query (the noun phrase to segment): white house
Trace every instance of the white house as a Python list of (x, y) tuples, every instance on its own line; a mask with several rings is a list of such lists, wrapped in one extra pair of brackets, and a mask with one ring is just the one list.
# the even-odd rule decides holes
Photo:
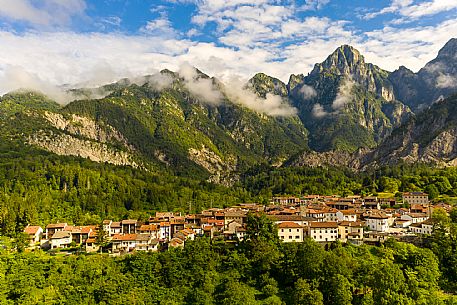
[(419, 223), (412, 224), (410, 227), (411, 232), (415, 233), (416, 234), (420, 234), (431, 235), (433, 231), (433, 222), (430, 220), (426, 220), (426, 221)]
[(113, 236), (112, 241), (112, 251), (115, 252), (123, 251), (128, 252), (134, 250), (136, 245), (137, 235), (138, 234), (118, 234)]
[(27, 234), (30, 246), (32, 246), (36, 244), (37, 243), (39, 243), (43, 234), (43, 229), (39, 226), (28, 226), (24, 229), (24, 233), (26, 233)]
[(337, 219), (339, 222), (342, 221), (348, 221), (353, 222), (357, 221), (357, 215), (354, 209), (349, 209), (351, 210), (345, 210), (337, 211), (336, 214)]
[(411, 221), (412, 224), (419, 223), (421, 223), (425, 221), (429, 218), (426, 213), (411, 213), (407, 214), (401, 215), (401, 219)]
[(70, 232), (64, 231), (56, 231), (50, 239), (51, 249), (62, 248), (68, 247), (71, 244), (72, 240), (72, 236)]
[(334, 241), (338, 239), (338, 223), (336, 222), (310, 222), (310, 223), (308, 227), (308, 236), (314, 240), (318, 242), (329, 242)]
[(429, 202), (428, 194), (427, 193), (419, 192), (405, 192), (407, 193), (403, 193), (403, 201), (404, 203), (413, 204), (428, 204)]
[(302, 242), (304, 238), (304, 227), (301, 225), (294, 222), (283, 222), (278, 225), (278, 235), (281, 241), (286, 242)]
[(388, 223), (389, 217), (386, 215), (376, 213), (368, 216), (365, 218), (366, 224), (370, 230), (380, 232), (384, 232), (388, 231), (389, 225)]

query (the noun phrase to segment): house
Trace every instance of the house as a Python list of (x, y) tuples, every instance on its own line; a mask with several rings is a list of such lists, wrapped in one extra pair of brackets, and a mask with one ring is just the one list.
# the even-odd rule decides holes
[(309, 217), (315, 218), (317, 222), (336, 222), (338, 219), (336, 214), (338, 210), (334, 208), (326, 207), (324, 207), (320, 209), (308, 209), (306, 212), (306, 216)]
[(128, 220), (123, 220), (121, 221), (122, 229), (122, 233), (127, 234), (135, 234), (136, 232), (137, 220), (127, 219)]
[(24, 233), (27, 234), (29, 245), (32, 246), (40, 242), (41, 239), (43, 234), (43, 229), (39, 226), (28, 226), (24, 229)]
[(113, 222), (110, 224), (110, 228), (109, 235), (111, 237), (115, 235), (121, 234), (122, 232), (122, 227), (121, 222)]
[(184, 246), (184, 240), (181, 239), (176, 237), (177, 238), (172, 238), (168, 244), (169, 247), (175, 248), (179, 247), (183, 248)]
[(64, 231), (58, 231), (54, 233), (50, 239), (51, 249), (62, 248), (64, 248), (69, 247), (72, 241), (72, 237), (70, 232)]
[(174, 218), (170, 220), (170, 227), (171, 237), (174, 237), (175, 234), (180, 231), (184, 229), (185, 225), (185, 218), (183, 217), (179, 217), (181, 218)]
[(317, 242), (329, 242), (337, 240), (338, 236), (338, 223), (336, 222), (311, 222), (308, 227), (308, 236)]
[(157, 251), (158, 249), (159, 240), (145, 234), (138, 234), (136, 235), (135, 244), (135, 250), (138, 251)]
[(76, 243), (77, 244), (84, 244), (89, 237), (90, 233), (96, 231), (96, 226), (67, 226), (65, 230), (66, 231), (70, 232), (72, 236), (72, 241)]
[(160, 222), (159, 225), (159, 236), (158, 238), (162, 240), (167, 240), (171, 238), (171, 227), (170, 222)]
[(423, 192), (407, 192), (402, 194), (403, 199), (403, 203), (407, 203), (411, 205), (414, 204), (428, 204), (429, 202), (428, 194)]
[(103, 226), (103, 230), (109, 234), (111, 231), (111, 224), (113, 223), (112, 220), (103, 220), (102, 225)]
[(243, 225), (243, 223), (245, 223), (247, 215), (247, 212), (242, 210), (228, 210), (224, 212), (224, 228), (227, 229), (229, 223), (235, 221), (240, 224)]
[(364, 200), (363, 206), (367, 209), (375, 209), (379, 210), (381, 207), (381, 206), (377, 197), (373, 196), (369, 196), (371, 197), (365, 197)]
[(64, 231), (67, 226), (67, 223), (58, 223), (54, 224), (48, 224), (46, 227), (46, 239), (50, 239), (55, 233), (60, 231)]
[(267, 215), (267, 218), (271, 220), (273, 222), (278, 225), (285, 222), (294, 222), (302, 226), (308, 226), (308, 223), (312, 221), (316, 221), (316, 219), (315, 218), (298, 215)]
[(349, 221), (353, 222), (357, 221), (357, 214), (355, 209), (350, 209), (348, 210), (341, 210), (336, 212), (337, 221)]
[(153, 224), (148, 224), (150, 225), (141, 225), (138, 229), (138, 233), (148, 235), (154, 238), (159, 238), (159, 231), (160, 231), (157, 225)]
[(304, 239), (305, 232), (304, 230), (304, 226), (301, 225), (294, 222), (282, 222), (277, 226), (278, 228), (278, 235), (280, 240), (284, 242), (302, 242)]
[(282, 196), (284, 197), (273, 197), (273, 203), (276, 204), (285, 205), (289, 205), (300, 204), (300, 198), (294, 197), (286, 197)]
[(363, 222), (359, 221), (343, 221), (339, 223), (338, 224), (338, 238), (343, 242), (347, 242), (347, 241), (359, 244), (363, 242), (364, 227), (365, 225)]
[(85, 242), (85, 246), (86, 252), (97, 252), (100, 248), (98, 244), (97, 246), (97, 241), (96, 236), (97, 236), (96, 232), (90, 232), (89, 237)]
[(411, 213), (407, 214), (401, 215), (401, 219), (411, 221), (412, 224), (419, 223), (426, 221), (429, 218), (427, 214), (423, 213)]
[(373, 231), (382, 232), (384, 232), (388, 231), (389, 227), (389, 218), (386, 214), (382, 213), (374, 213), (365, 217), (366, 224), (369, 229)]
[(430, 219), (429, 219), (422, 222), (413, 224), (409, 227), (412, 233), (422, 235), (431, 235), (433, 232), (433, 221)]
[(112, 251), (115, 252), (129, 252), (135, 249), (137, 234), (117, 234), (113, 236), (112, 241)]

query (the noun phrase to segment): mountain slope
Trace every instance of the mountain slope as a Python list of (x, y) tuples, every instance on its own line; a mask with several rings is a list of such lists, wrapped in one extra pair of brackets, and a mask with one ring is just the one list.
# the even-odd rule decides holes
[(410, 163), (421, 162), (439, 165), (444, 165), (457, 166), (457, 95), (454, 95), (443, 101), (436, 103), (416, 117), (411, 119), (399, 128), (394, 131), (380, 146), (367, 156), (365, 164), (379, 164), (383, 165), (390, 164), (394, 164), (403, 161)]
[(307, 77), (292, 76), (287, 87), (291, 90), (290, 94), (295, 106), (299, 109), (299, 115), (305, 126), (310, 132), (310, 148), (319, 151), (326, 151), (334, 149), (353, 151), (361, 147), (373, 147), (391, 132), (394, 127), (399, 125), (411, 114), (410, 110), (394, 98), (392, 85), (388, 79), (388, 72), (383, 70), (376, 66), (365, 62), (364, 58), (356, 49), (346, 45), (335, 50), (324, 62), (317, 64)]
[(457, 91), (457, 39), (452, 37), (438, 53), (437, 57), (425, 65), (418, 73), (414, 73), (406, 68), (401, 67), (389, 75), (389, 79), (392, 83), (394, 87), (394, 93), (397, 98), (417, 112), (425, 108), (435, 101), (449, 96)]

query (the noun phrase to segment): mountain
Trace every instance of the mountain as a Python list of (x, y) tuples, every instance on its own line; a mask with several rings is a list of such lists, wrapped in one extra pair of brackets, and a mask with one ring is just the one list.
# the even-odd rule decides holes
[(310, 148), (319, 151), (326, 151), (334, 149), (349, 151), (353, 151), (361, 147), (374, 147), (394, 129), (407, 119), (411, 114), (409, 108), (396, 99), (393, 90), (393, 86), (388, 78), (389, 73), (372, 64), (366, 62), (360, 52), (350, 46), (344, 45), (335, 50), (324, 62), (316, 65), (308, 76), (291, 76), (288, 86), (293, 105), (299, 109), (299, 116), (310, 133)]
[(232, 186), (240, 173), (263, 164), (278, 166), (294, 166), (330, 164), (358, 169), (404, 161), (451, 165), (455, 163), (455, 97), (444, 99), (457, 89), (452, 86), (457, 73), (455, 62), (457, 40), (451, 39), (440, 51), (437, 57), (417, 73), (402, 67), (391, 73), (365, 61), (359, 51), (348, 45), (340, 46), (321, 63), (316, 64), (308, 75), (291, 75), (288, 83), (262, 73), (257, 73), (246, 84), (225, 84), (190, 66), (175, 72), (164, 70), (158, 74), (126, 79), (97, 88), (78, 88), (68, 91), (78, 98), (63, 107), (40, 93), (25, 91), (12, 92), (0, 98), (0, 138), (2, 142), (0, 154), (7, 156), (16, 150), (51, 153), (71, 158), (84, 158), (97, 162), (137, 168), (147, 171), (189, 177)]
[(393, 72), (389, 75), (389, 79), (392, 83), (394, 87), (394, 93), (397, 98), (412, 109), (417, 112), (424, 109), (437, 100), (445, 98), (457, 91), (457, 38), (451, 38), (438, 53), (437, 57), (428, 63), (416, 73), (402, 66), (397, 70)]
[(365, 157), (364, 165), (384, 165), (395, 164), (400, 162), (413, 163), (421, 162), (443, 166), (457, 166), (457, 95), (454, 95), (444, 100), (437, 102), (429, 108), (407, 122), (397, 129), (374, 150)]
[[(164, 70), (161, 75), (172, 80), (168, 87), (160, 89), (147, 77), (141, 86), (125, 80), (104, 88), (109, 94), (103, 98), (77, 100), (60, 109), (55, 103), (46, 107), (40, 107), (47, 102), (45, 97), (31, 99), (26, 95), (16, 93), (4, 96), (0, 102), (0, 108), (12, 109), (8, 118), (11, 124), (16, 124), (16, 133), (21, 135), (24, 141), (33, 146), (61, 155), (83, 157), (98, 162), (106, 162), (118, 165), (124, 165), (155, 171), (167, 170), (173, 173), (205, 178), (209, 178), (213, 182), (230, 183), (231, 175), (262, 162), (279, 165), (292, 155), (307, 148), (307, 132), (297, 116), (285, 117), (275, 117), (253, 111), (242, 105), (225, 100), (219, 103), (208, 103), (188, 89), (184, 79), (177, 74)], [(198, 78), (216, 83), (218, 82), (198, 71)], [(91, 94), (91, 90), (77, 90), (87, 96)], [(36, 126), (27, 129), (22, 122)], [(31, 107), (23, 107), (26, 99)]]

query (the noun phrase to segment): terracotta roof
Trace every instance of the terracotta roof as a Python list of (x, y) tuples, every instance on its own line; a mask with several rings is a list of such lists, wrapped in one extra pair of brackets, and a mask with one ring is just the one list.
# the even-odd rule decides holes
[(339, 226), (356, 227), (363, 227), (364, 225), (364, 223), (359, 221), (353, 221), (355, 222), (347, 221), (343, 221), (339, 223)]
[(137, 230), (142, 231), (157, 231), (158, 229), (157, 225), (151, 224), (149, 225), (141, 225), (139, 229)]
[(423, 192), (407, 192), (403, 193), (403, 196), (428, 196), (428, 194)]
[(68, 238), (71, 237), (71, 233), (66, 231), (59, 231), (55, 233), (51, 238), (52, 239)]
[(122, 226), (121, 227), (121, 222), (112, 222), (111, 227), (112, 228), (121, 228)]
[(48, 224), (46, 227), (46, 229), (61, 228), (65, 228), (67, 225), (67, 223), (58, 223), (54, 224)]
[(86, 244), (89, 243), (95, 243), (96, 241), (96, 239), (94, 238), (89, 238), (86, 240)]
[(298, 215), (267, 215), (267, 219), (268, 218), (273, 221), (298, 221), (309, 220), (309, 218)]
[(127, 224), (135, 224), (139, 221), (132, 219), (128, 219), (126, 220), (122, 220), (121, 223), (122, 225)]
[(346, 210), (342, 210), (338, 211), (340, 212), (344, 215), (355, 215), (357, 214), (355, 209), (350, 209)]
[(103, 220), (103, 224), (106, 225), (110, 225), (108, 224), (112, 223), (112, 220)]
[(136, 238), (135, 240), (140, 241), (148, 241), (150, 239), (149, 235), (143, 234), (138, 234), (137, 233)]
[(303, 226), (298, 224), (294, 222), (283, 222), (278, 225), (278, 228), (303, 228)]
[(137, 237), (137, 234), (117, 234), (113, 236), (112, 241), (135, 241)]
[(336, 222), (310, 222), (309, 225), (310, 228), (336, 228), (338, 227), (338, 223)]
[(39, 226), (28, 226), (24, 229), (24, 233), (31, 235), (35, 235), (41, 227)]

